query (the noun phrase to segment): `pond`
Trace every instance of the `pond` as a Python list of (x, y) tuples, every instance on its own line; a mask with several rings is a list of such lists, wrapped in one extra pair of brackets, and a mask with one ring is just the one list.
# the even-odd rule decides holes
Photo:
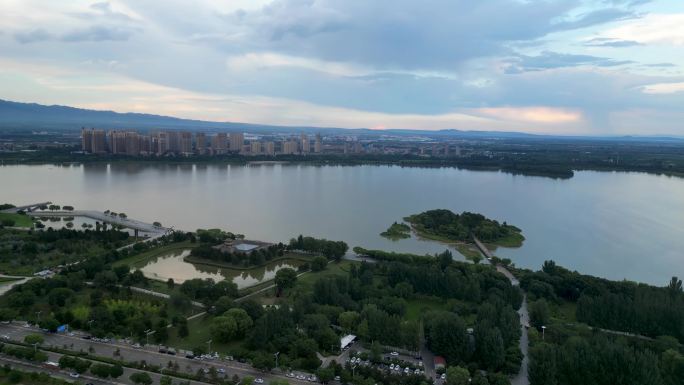
[(286, 268), (291, 268), (296, 270), (303, 262), (296, 260), (281, 260), (265, 264), (264, 266), (245, 270), (222, 268), (209, 265), (189, 263), (184, 260), (190, 253), (190, 249), (186, 249), (167, 253), (149, 261), (140, 269), (146, 277), (159, 280), (166, 281), (171, 278), (177, 283), (181, 283), (187, 280), (197, 278), (205, 279), (210, 278), (218, 282), (225, 279), (230, 280), (237, 284), (238, 289), (249, 287), (273, 279), (277, 271)]

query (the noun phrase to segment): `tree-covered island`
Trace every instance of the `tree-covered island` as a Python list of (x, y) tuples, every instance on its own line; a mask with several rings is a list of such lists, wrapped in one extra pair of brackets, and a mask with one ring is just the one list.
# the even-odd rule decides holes
[(446, 209), (436, 209), (409, 216), (404, 218), (421, 237), (449, 243), (473, 243), (473, 236), (485, 243), (507, 247), (520, 247), (524, 239), (520, 229), (505, 222), (501, 223), (477, 213), (465, 212), (458, 214)]

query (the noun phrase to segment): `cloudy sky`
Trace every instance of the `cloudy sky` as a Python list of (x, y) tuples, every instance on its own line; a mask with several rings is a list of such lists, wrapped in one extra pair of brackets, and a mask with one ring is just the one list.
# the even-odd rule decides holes
[(600, 135), (647, 134), (684, 134), (684, 1), (680, 0), (160, 0), (65, 1), (41, 0), (0, 0), (0, 99), (161, 114), (196, 119), (290, 125), (385, 128), (491, 130)]

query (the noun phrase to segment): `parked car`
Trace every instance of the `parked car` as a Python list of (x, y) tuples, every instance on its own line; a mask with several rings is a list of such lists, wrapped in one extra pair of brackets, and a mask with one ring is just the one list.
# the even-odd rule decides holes
[(80, 376), (80, 374), (75, 372), (71, 372), (70, 374), (69, 372), (69, 376), (73, 378), (79, 378)]
[(258, 384), (263, 384), (264, 382), (265, 381), (261, 378), (257, 378), (253, 381)]

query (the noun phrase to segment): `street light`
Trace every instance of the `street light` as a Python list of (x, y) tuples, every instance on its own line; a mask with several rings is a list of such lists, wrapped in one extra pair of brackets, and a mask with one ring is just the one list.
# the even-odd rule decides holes
[(211, 347), (212, 339), (211, 339), (207, 341), (208, 347), (208, 354), (211, 354)]
[(545, 337), (545, 332), (546, 326), (541, 326), (543, 334), (543, 341)]
[(277, 352), (274, 354), (275, 358), (275, 366), (277, 370), (278, 367), (278, 360), (279, 352)]
[(155, 331), (151, 329), (147, 329), (149, 330), (145, 330), (144, 332), (146, 335), (146, 345), (149, 345), (149, 337), (150, 335), (155, 333)]

